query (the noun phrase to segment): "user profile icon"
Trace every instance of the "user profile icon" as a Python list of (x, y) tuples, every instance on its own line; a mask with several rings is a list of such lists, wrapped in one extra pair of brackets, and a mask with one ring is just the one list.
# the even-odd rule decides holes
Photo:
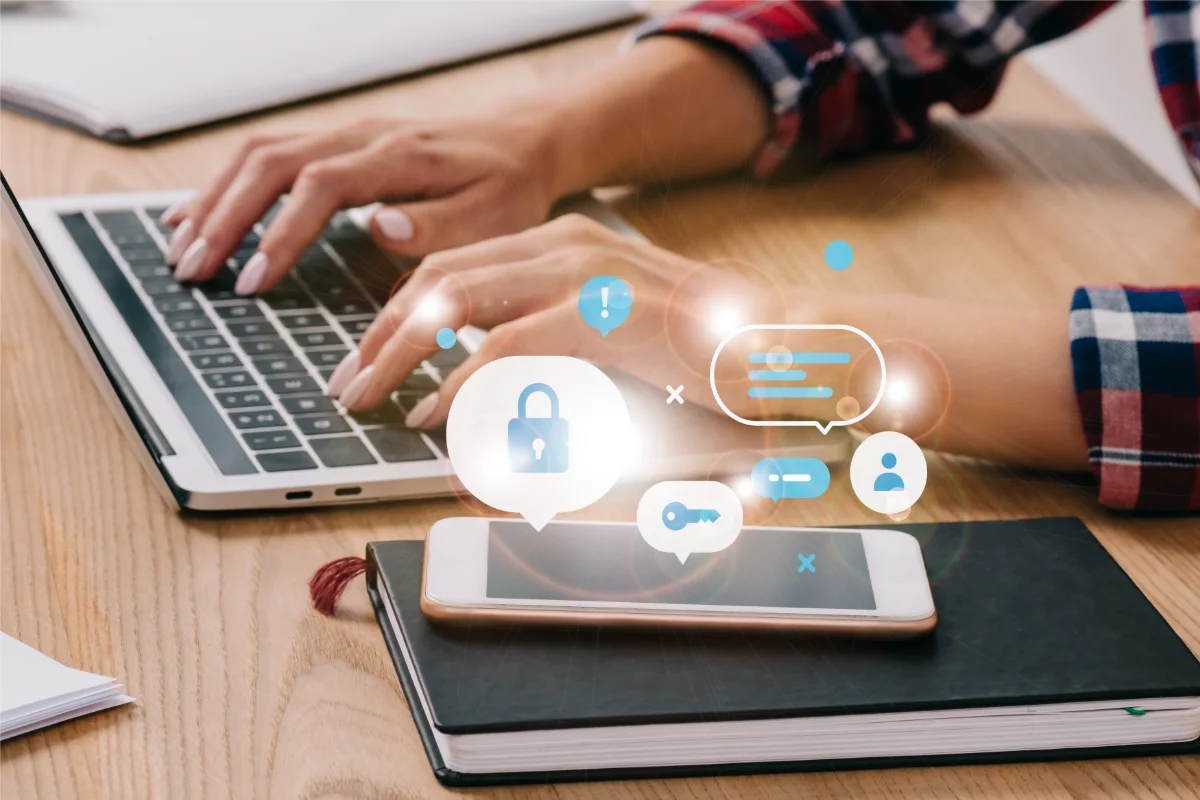
[(925, 488), (927, 480), (927, 464), (921, 448), (908, 436), (894, 431), (875, 433), (862, 442), (855, 452), (850, 465), (851, 485), (860, 502), (877, 513), (892, 515), (906, 511), (918, 501)]

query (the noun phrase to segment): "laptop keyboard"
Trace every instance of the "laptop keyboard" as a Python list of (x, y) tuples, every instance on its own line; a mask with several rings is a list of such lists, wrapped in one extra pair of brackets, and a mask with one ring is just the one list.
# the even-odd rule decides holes
[(407, 412), (469, 354), (460, 344), (432, 356), (411, 374), (383, 408), (352, 415), (324, 394), (328, 379), (346, 354), (355, 346), (410, 265), (393, 261), (345, 214), (340, 212), (279, 285), (257, 298), (241, 298), (233, 292), (237, 274), (258, 247), (261, 224), (249, 233), (215, 279), (200, 286), (179, 284), (164, 260), (164, 249), (172, 231), (157, 222), (163, 208), (61, 214), (64, 223), (223, 474), (292, 471), (443, 459), (446, 445), (441, 434), (412, 431), (402, 424)]

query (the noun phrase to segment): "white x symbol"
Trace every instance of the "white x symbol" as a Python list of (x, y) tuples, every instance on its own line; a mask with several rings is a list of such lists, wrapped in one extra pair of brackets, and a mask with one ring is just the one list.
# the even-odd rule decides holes
[(682, 405), (685, 401), (681, 396), (681, 394), (684, 389), (684, 385), (680, 385), (677, 387), (672, 387), (668, 385), (665, 387), (669, 394), (665, 404), (670, 404), (673, 402), (677, 402)]

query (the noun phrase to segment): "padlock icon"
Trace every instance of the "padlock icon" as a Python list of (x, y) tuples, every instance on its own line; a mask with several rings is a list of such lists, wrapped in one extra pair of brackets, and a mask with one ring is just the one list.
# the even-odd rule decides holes
[[(543, 383), (534, 383), (527, 386), (519, 396), (517, 404), (517, 417), (510, 420), (508, 427), (508, 453), (512, 471), (519, 473), (562, 473), (567, 471), (569, 462), (568, 435), (568, 422), (559, 416), (559, 399), (553, 388)], [(550, 402), (550, 418), (527, 417), (527, 404), (529, 397), (538, 392), (545, 394)]]

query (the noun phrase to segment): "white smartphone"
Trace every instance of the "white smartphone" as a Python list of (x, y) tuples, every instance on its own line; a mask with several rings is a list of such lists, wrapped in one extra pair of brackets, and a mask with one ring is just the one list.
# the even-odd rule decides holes
[(693, 553), (682, 564), (675, 554), (655, 550), (641, 537), (634, 523), (553, 521), (540, 532), (521, 520), (467, 517), (443, 519), (431, 527), (426, 546), (421, 606), (428, 618), (446, 623), (479, 621), (609, 625), (678, 625), (709, 628), (802, 630), (857, 633), (881, 637), (911, 637), (933, 630), (937, 616), (919, 544), (911, 535), (895, 530), (746, 527), (731, 546), (717, 553)]

